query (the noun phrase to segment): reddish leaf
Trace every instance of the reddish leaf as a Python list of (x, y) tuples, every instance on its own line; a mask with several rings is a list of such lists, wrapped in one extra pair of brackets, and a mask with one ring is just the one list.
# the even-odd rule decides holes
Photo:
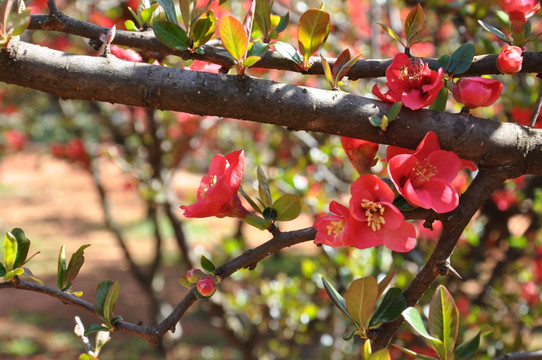
[(219, 25), (219, 32), (222, 43), (224, 47), (227, 51), (238, 63), (242, 63), (246, 55), (248, 48), (248, 39), (242, 23), (234, 17), (229, 15), (226, 15), (221, 18)]

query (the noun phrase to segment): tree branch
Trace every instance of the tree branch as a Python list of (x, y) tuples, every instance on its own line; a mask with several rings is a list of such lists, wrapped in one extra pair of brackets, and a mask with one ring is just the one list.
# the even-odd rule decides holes
[(249, 77), (239, 81), (238, 76), (205, 73), (124, 61), (113, 57), (104, 58), (68, 54), (22, 42), (12, 41), (8, 51), (0, 52), (0, 81), (47, 92), (69, 99), (92, 100), (186, 112), (203, 115), (212, 115), (286, 126), (291, 130), (305, 130), (354, 137), (385, 144), (389, 144), (414, 149), (428, 131), (435, 131), (443, 148), (456, 152), (462, 158), (473, 160), (483, 167), (493, 167), (503, 170), (516, 170), (519, 175), (526, 173), (542, 174), (542, 131), (510, 123), (503, 123), (474, 117), (427, 110), (401, 110), (399, 118), (393, 121), (385, 133), (370, 125), (368, 120), (371, 116), (386, 114), (391, 104), (350, 94), (278, 83)]
[(495, 360), (542, 360), (542, 350), (538, 350), (540, 351), (528, 352), (517, 352), (508, 354), (494, 359)]

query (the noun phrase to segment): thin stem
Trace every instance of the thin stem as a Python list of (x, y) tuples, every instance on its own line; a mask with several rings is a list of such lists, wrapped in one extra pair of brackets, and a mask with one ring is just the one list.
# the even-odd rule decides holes
[(531, 127), (534, 127), (539, 116), (542, 104), (542, 86), (541, 84), (538, 96), (532, 116), (530, 124)]

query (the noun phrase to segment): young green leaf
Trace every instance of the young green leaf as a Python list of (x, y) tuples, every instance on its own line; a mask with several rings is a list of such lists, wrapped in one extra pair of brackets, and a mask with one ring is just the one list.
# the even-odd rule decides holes
[(179, 6), (183, 23), (187, 32), (191, 29), (191, 25), (192, 7), (193, 0), (179, 0)]
[(104, 303), (103, 309), (104, 319), (110, 329), (114, 324), (113, 319), (113, 314), (115, 306), (119, 293), (119, 286), (118, 281), (115, 281), (109, 289), (106, 297)]
[(391, 360), (390, 354), (388, 350), (385, 348), (383, 349), (381, 349), (371, 354), (369, 358), (366, 360)]
[(247, 54), (247, 58), (252, 56), (260, 58), (263, 57), (269, 48), (269, 44), (265, 43), (251, 43), (250, 49), (249, 50)]
[(332, 71), (328, 62), (322, 55), (320, 55), (322, 67), (323, 67), (324, 73), (326, 78), (330, 84), (332, 89), (336, 89), (337, 88), (332, 73)]
[(62, 291), (63, 291), (65, 287), (66, 269), (65, 251), (65, 247), (63, 244), (60, 249), (58, 258), (57, 275), (57, 288)]
[(331, 284), (322, 276), (321, 278), (326, 292), (332, 301), (339, 309), (340, 310), (357, 325), (359, 326), (359, 324), (350, 314), (346, 306), (346, 301)]
[(202, 255), (200, 260), (201, 266), (202, 268), (210, 273), (214, 274), (216, 268), (215, 266), (209, 259)]
[(132, 20), (128, 20), (124, 23), (126, 30), (131, 31), (139, 31), (138, 27), (135, 24)]
[(194, 48), (202, 45), (209, 41), (215, 33), (217, 22), (217, 18), (212, 10), (207, 10), (195, 23), (191, 30), (191, 36), (194, 43)]
[(448, 69), (448, 74), (459, 74), (463, 73), (469, 69), (472, 63), (474, 56), (475, 50), (473, 44), (469, 43), (461, 45), (458, 49), (457, 48), (451, 56), (451, 60)]
[(165, 45), (174, 49), (183, 50), (189, 50), (189, 40), (188, 36), (184, 30), (180, 27), (174, 23), (166, 21), (156, 21), (153, 25), (153, 30), (157, 38)]
[(448, 359), (452, 356), (457, 338), (459, 318), (458, 310), (452, 297), (448, 291), (444, 286), (439, 285), (430, 303), (429, 318), (429, 328), (431, 335), (441, 340), (443, 344), (443, 354), (436, 349), (441, 358)]
[(446, 87), (442, 87), (439, 93), (436, 100), (431, 104), (429, 108), (432, 110), (439, 111), (445, 111), (448, 98), (448, 91)]
[(298, 217), (301, 211), (301, 203), (299, 197), (295, 195), (291, 194), (285, 194), (280, 197), (273, 203), (272, 207), (277, 213), (276, 221), (290, 221)]
[(262, 214), (262, 211), (258, 206), (243, 189), (241, 185), (239, 188), (239, 191), (241, 194), (247, 201), (256, 212)]
[(439, 58), (437, 62), (437, 68), (442, 67), (444, 72), (448, 72), (451, 62), (451, 56), (446, 54), (439, 57)]
[(402, 102), (400, 101), (394, 103), (393, 104), (386, 115), (388, 119), (388, 121), (393, 121), (398, 115), (400, 111), (402, 106)]
[(175, 9), (175, 7), (172, 0), (157, 0), (157, 2), (161, 5), (164, 10), (165, 11), (167, 20), (173, 23), (178, 25)]
[(362, 55), (361, 53), (355, 56), (349, 60), (348, 61), (347, 63), (342, 66), (336, 74), (335, 77), (337, 82), (339, 82), (343, 77), (347, 75), (348, 72), (357, 61)]
[(425, 17), (423, 9), (419, 3), (408, 13), (405, 23), (404, 29), (407, 42), (407, 48), (413, 45), (412, 41), (414, 37), (424, 30), (426, 26), (425, 21)]
[(264, 207), (271, 207), (273, 201), (272, 199), (268, 181), (267, 177), (264, 172), (260, 165), (259, 167), (258, 165), (257, 171), (258, 187), (260, 198), (261, 201)]
[(309, 9), (300, 18), (298, 26), (298, 43), (300, 51), (303, 57), (303, 66), (306, 70), (308, 67), (308, 60), (323, 44), (329, 33), (330, 25), (330, 16), (328, 12), (320, 9)]
[(85, 330), (84, 335), (87, 336), (93, 332), (102, 331), (109, 332), (109, 328), (103, 326), (98, 324), (92, 324)]
[(5, 276), (7, 272), (3, 263), (0, 263), (0, 277), (4, 277)]
[(81, 354), (78, 359), (79, 360), (99, 360), (98, 358), (92, 355), (86, 354)]
[(381, 127), (382, 125), (382, 119), (376, 116), (371, 116), (369, 119), (370, 124), (375, 127)]
[(112, 285), (113, 285), (113, 281), (109, 280), (104, 280), (98, 284), (95, 295), (94, 303), (95, 307), (95, 311), (97, 315), (101, 318), (105, 320), (104, 317), (104, 307), (107, 296)]
[(219, 24), (219, 32), (222, 43), (227, 52), (239, 63), (243, 62), (247, 53), (249, 40), (242, 23), (234, 17), (229, 15), (221, 17)]
[(484, 29), (497, 37), (501, 40), (511, 45), (512, 43), (510, 39), (500, 30), (490, 25), (485, 23), (481, 20), (478, 20), (478, 22)]
[(455, 359), (459, 360), (462, 359), (466, 359), (470, 357), (475, 354), (478, 350), (480, 343), (481, 334), (482, 335), (489, 333), (493, 330), (488, 326), (483, 326), (481, 330), (474, 337), (467, 341), (457, 346), (454, 353)]
[(274, 30), (278, 33), (280, 33), (285, 30), (288, 24), (289, 20), (289, 13), (286, 13), (286, 14), (280, 17), (280, 20)]
[(296, 48), (292, 45), (281, 41), (277, 41), (274, 45), (275, 51), (276, 51), (282, 56), (286, 58), (291, 60), (297, 64), (300, 65), (302, 64), (302, 60)]
[(388, 35), (397, 41), (404, 47), (406, 48), (407, 47), (406, 45), (398, 34), (395, 33), (392, 28), (385, 24), (381, 23), (377, 23)]
[(427, 339), (433, 341), (442, 343), (440, 340), (432, 336), (428, 333), (420, 314), (417, 309), (413, 307), (409, 307), (404, 310), (402, 314), (405, 319), (413, 329), (417, 333)]
[(151, 24), (152, 22), (152, 18), (155, 11), (159, 5), (158, 3), (155, 3), (151, 6), (141, 11), (140, 15), (142, 24), (141, 23), (142, 27), (145, 23)]
[(361, 325), (361, 329), (365, 332), (372, 312), (377, 301), (378, 289), (377, 279), (371, 276), (354, 280), (347, 290), (346, 297), (346, 304), (348, 311), (357, 322)]
[(16, 268), (23, 266), (26, 262), (29, 249), (30, 245), (30, 240), (26, 236), (23, 230), (19, 228), (15, 228), (11, 230), (11, 234), (15, 237), (17, 245), (16, 258), (13, 267)]
[(391, 288), (387, 292), (379, 306), (369, 322), (369, 327), (376, 325), (380, 323), (386, 322), (394, 320), (399, 317), (402, 313), (407, 307), (407, 303), (406, 298), (403, 292), (398, 288)]
[(378, 298), (380, 298), (380, 297), (391, 282), (393, 278), (396, 275), (397, 271), (395, 270), (393, 270), (387, 274), (378, 284)]
[(12, 32), (11, 36), (15, 37), (19, 35), (25, 31), (28, 26), (30, 22), (31, 10), (30, 8), (23, 10), (22, 12), (17, 15), (12, 26)]
[(71, 257), (67, 269), (66, 280), (69, 284), (75, 279), (79, 272), (84, 262), (84, 250), (90, 246), (90, 244), (86, 244), (81, 246)]
[(5, 267), (7, 272), (13, 270), (16, 259), (17, 253), (17, 240), (13, 234), (9, 232), (6, 232), (4, 240), (4, 261)]
[(271, 31), (271, 5), (269, 0), (255, 0), (255, 9), (254, 20), (256, 24), (263, 34), (264, 42), (268, 42), (269, 41), (268, 37)]

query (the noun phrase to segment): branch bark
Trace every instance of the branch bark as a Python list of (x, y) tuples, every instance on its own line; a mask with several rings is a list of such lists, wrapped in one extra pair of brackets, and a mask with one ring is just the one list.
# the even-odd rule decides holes
[(386, 114), (391, 104), (350, 94), (278, 83), (271, 81), (247, 77), (241, 81), (237, 76), (205, 73), (124, 61), (113, 57), (104, 58), (69, 54), (14, 40), (8, 50), (0, 53), (0, 81), (51, 93), (65, 99), (77, 99), (107, 102), (239, 119), (285, 126), (291, 130), (305, 130), (354, 137), (376, 142), (414, 149), (428, 131), (435, 131), (443, 148), (456, 152), (460, 157), (474, 161), (482, 167), (490, 167), (502, 170), (514, 170), (518, 176), (525, 173), (542, 174), (542, 130), (528, 128), (517, 124), (499, 122), (474, 117), (427, 110), (412, 111), (403, 108), (396, 120), (391, 123), (386, 132), (371, 126), (368, 120), (371, 116)]

